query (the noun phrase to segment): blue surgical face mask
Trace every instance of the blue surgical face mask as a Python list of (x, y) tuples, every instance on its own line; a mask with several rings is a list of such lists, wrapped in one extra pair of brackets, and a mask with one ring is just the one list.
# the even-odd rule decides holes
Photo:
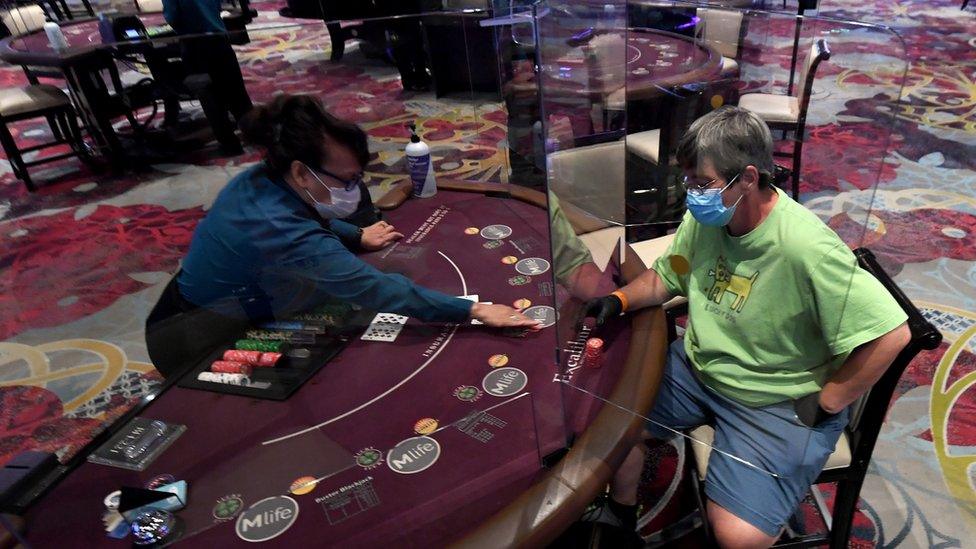
[(331, 198), (330, 203), (322, 203), (316, 200), (307, 189), (303, 189), (311, 200), (316, 211), (323, 219), (339, 219), (347, 217), (353, 214), (356, 210), (360, 201), (361, 195), (358, 185), (351, 190), (340, 189), (327, 186), (314, 171), (309, 168), (309, 173), (311, 173), (319, 183), (328, 188)]
[(726, 208), (722, 200), (722, 193), (730, 187), (738, 177), (738, 173), (723, 189), (706, 189), (697, 193), (689, 190), (686, 195), (686, 206), (696, 220), (704, 226), (721, 227), (729, 223), (742, 196), (732, 205)]

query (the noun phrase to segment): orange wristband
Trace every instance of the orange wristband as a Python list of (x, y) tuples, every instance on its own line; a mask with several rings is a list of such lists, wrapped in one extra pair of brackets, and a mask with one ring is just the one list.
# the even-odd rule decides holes
[(617, 290), (610, 294), (617, 297), (621, 301), (622, 305), (622, 312), (626, 312), (628, 308), (628, 300), (626, 296), (621, 291)]

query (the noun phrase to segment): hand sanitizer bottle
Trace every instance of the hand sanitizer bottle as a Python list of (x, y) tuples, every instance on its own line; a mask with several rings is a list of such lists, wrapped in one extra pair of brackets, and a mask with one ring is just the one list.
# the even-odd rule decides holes
[(408, 127), (411, 133), (411, 139), (405, 150), (409, 172), (413, 186), (413, 196), (421, 198), (433, 197), (437, 191), (435, 177), (429, 147), (417, 136), (415, 124), (411, 123)]
[(68, 45), (66, 38), (62, 30), (58, 24), (53, 22), (46, 22), (44, 25), (44, 30), (51, 46), (56, 50), (62, 50), (67, 49)]

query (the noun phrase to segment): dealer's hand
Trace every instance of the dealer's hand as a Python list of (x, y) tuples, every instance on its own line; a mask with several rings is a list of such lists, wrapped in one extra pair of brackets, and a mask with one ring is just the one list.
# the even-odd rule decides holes
[(475, 303), (471, 309), (471, 318), (475, 319), (490, 327), (503, 328), (516, 327), (527, 328), (531, 330), (541, 330), (539, 321), (529, 318), (514, 308), (504, 305), (497, 304)]
[(798, 399), (794, 401), (794, 408), (798, 419), (806, 426), (813, 428), (835, 415), (828, 412), (822, 408), (819, 401), (820, 393), (817, 392)]
[(584, 319), (590, 317), (595, 318), (595, 327), (599, 328), (607, 321), (612, 318), (621, 314), (623, 310), (623, 304), (620, 299), (615, 295), (611, 294), (600, 298), (589, 300), (584, 306), (580, 317), (577, 322), (577, 332), (581, 328)]
[(360, 245), (364, 250), (373, 251), (381, 249), (398, 240), (403, 238), (403, 234), (396, 232), (394, 226), (384, 221), (380, 221), (362, 229), (360, 241)]

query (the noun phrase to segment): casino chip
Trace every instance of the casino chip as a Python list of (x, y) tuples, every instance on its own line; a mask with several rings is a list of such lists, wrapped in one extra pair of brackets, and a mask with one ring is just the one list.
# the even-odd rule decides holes
[(302, 495), (310, 493), (316, 487), (317, 483), (316, 478), (309, 476), (304, 476), (294, 480), (290, 486), (289, 492), (295, 495)]
[(524, 298), (517, 300), (513, 303), (513, 307), (520, 310), (525, 309), (531, 306), (532, 302), (528, 299)]
[(154, 490), (160, 487), (170, 484), (174, 483), (176, 481), (175, 477), (171, 474), (161, 474), (151, 479), (145, 484), (145, 488), (150, 490)]
[(355, 458), (356, 464), (366, 470), (370, 470), (379, 466), (383, 460), (383, 453), (373, 447), (368, 447), (361, 450), (355, 454)]
[(475, 235), (480, 233), (480, 230), (476, 227), (469, 227), (464, 230), (465, 234), (470, 235)]
[(520, 286), (528, 284), (531, 282), (531, 278), (527, 276), (523, 275), (516, 275), (516, 276), (509, 278), (508, 281), (509, 284), (515, 286)]
[(460, 400), (466, 402), (472, 402), (478, 400), (482, 395), (482, 391), (476, 387), (468, 385), (461, 385), (455, 389), (454, 396)]
[(432, 433), (437, 430), (438, 422), (435, 418), (422, 418), (415, 423), (414, 430), (418, 435), (427, 435)]
[(506, 256), (501, 259), (501, 263), (509, 265), (514, 264), (518, 262), (518, 258), (514, 256)]
[(583, 358), (583, 363), (586, 368), (600, 368), (602, 365), (602, 351), (604, 343), (602, 339), (598, 338), (589, 338), (586, 342)]
[(236, 516), (243, 507), (244, 502), (240, 494), (230, 494), (219, 498), (213, 508), (212, 513), (213, 517), (218, 521), (225, 521), (230, 520)]
[(509, 360), (508, 356), (504, 354), (496, 354), (491, 356), (488, 360), (488, 364), (493, 368), (503, 367), (508, 364)]

